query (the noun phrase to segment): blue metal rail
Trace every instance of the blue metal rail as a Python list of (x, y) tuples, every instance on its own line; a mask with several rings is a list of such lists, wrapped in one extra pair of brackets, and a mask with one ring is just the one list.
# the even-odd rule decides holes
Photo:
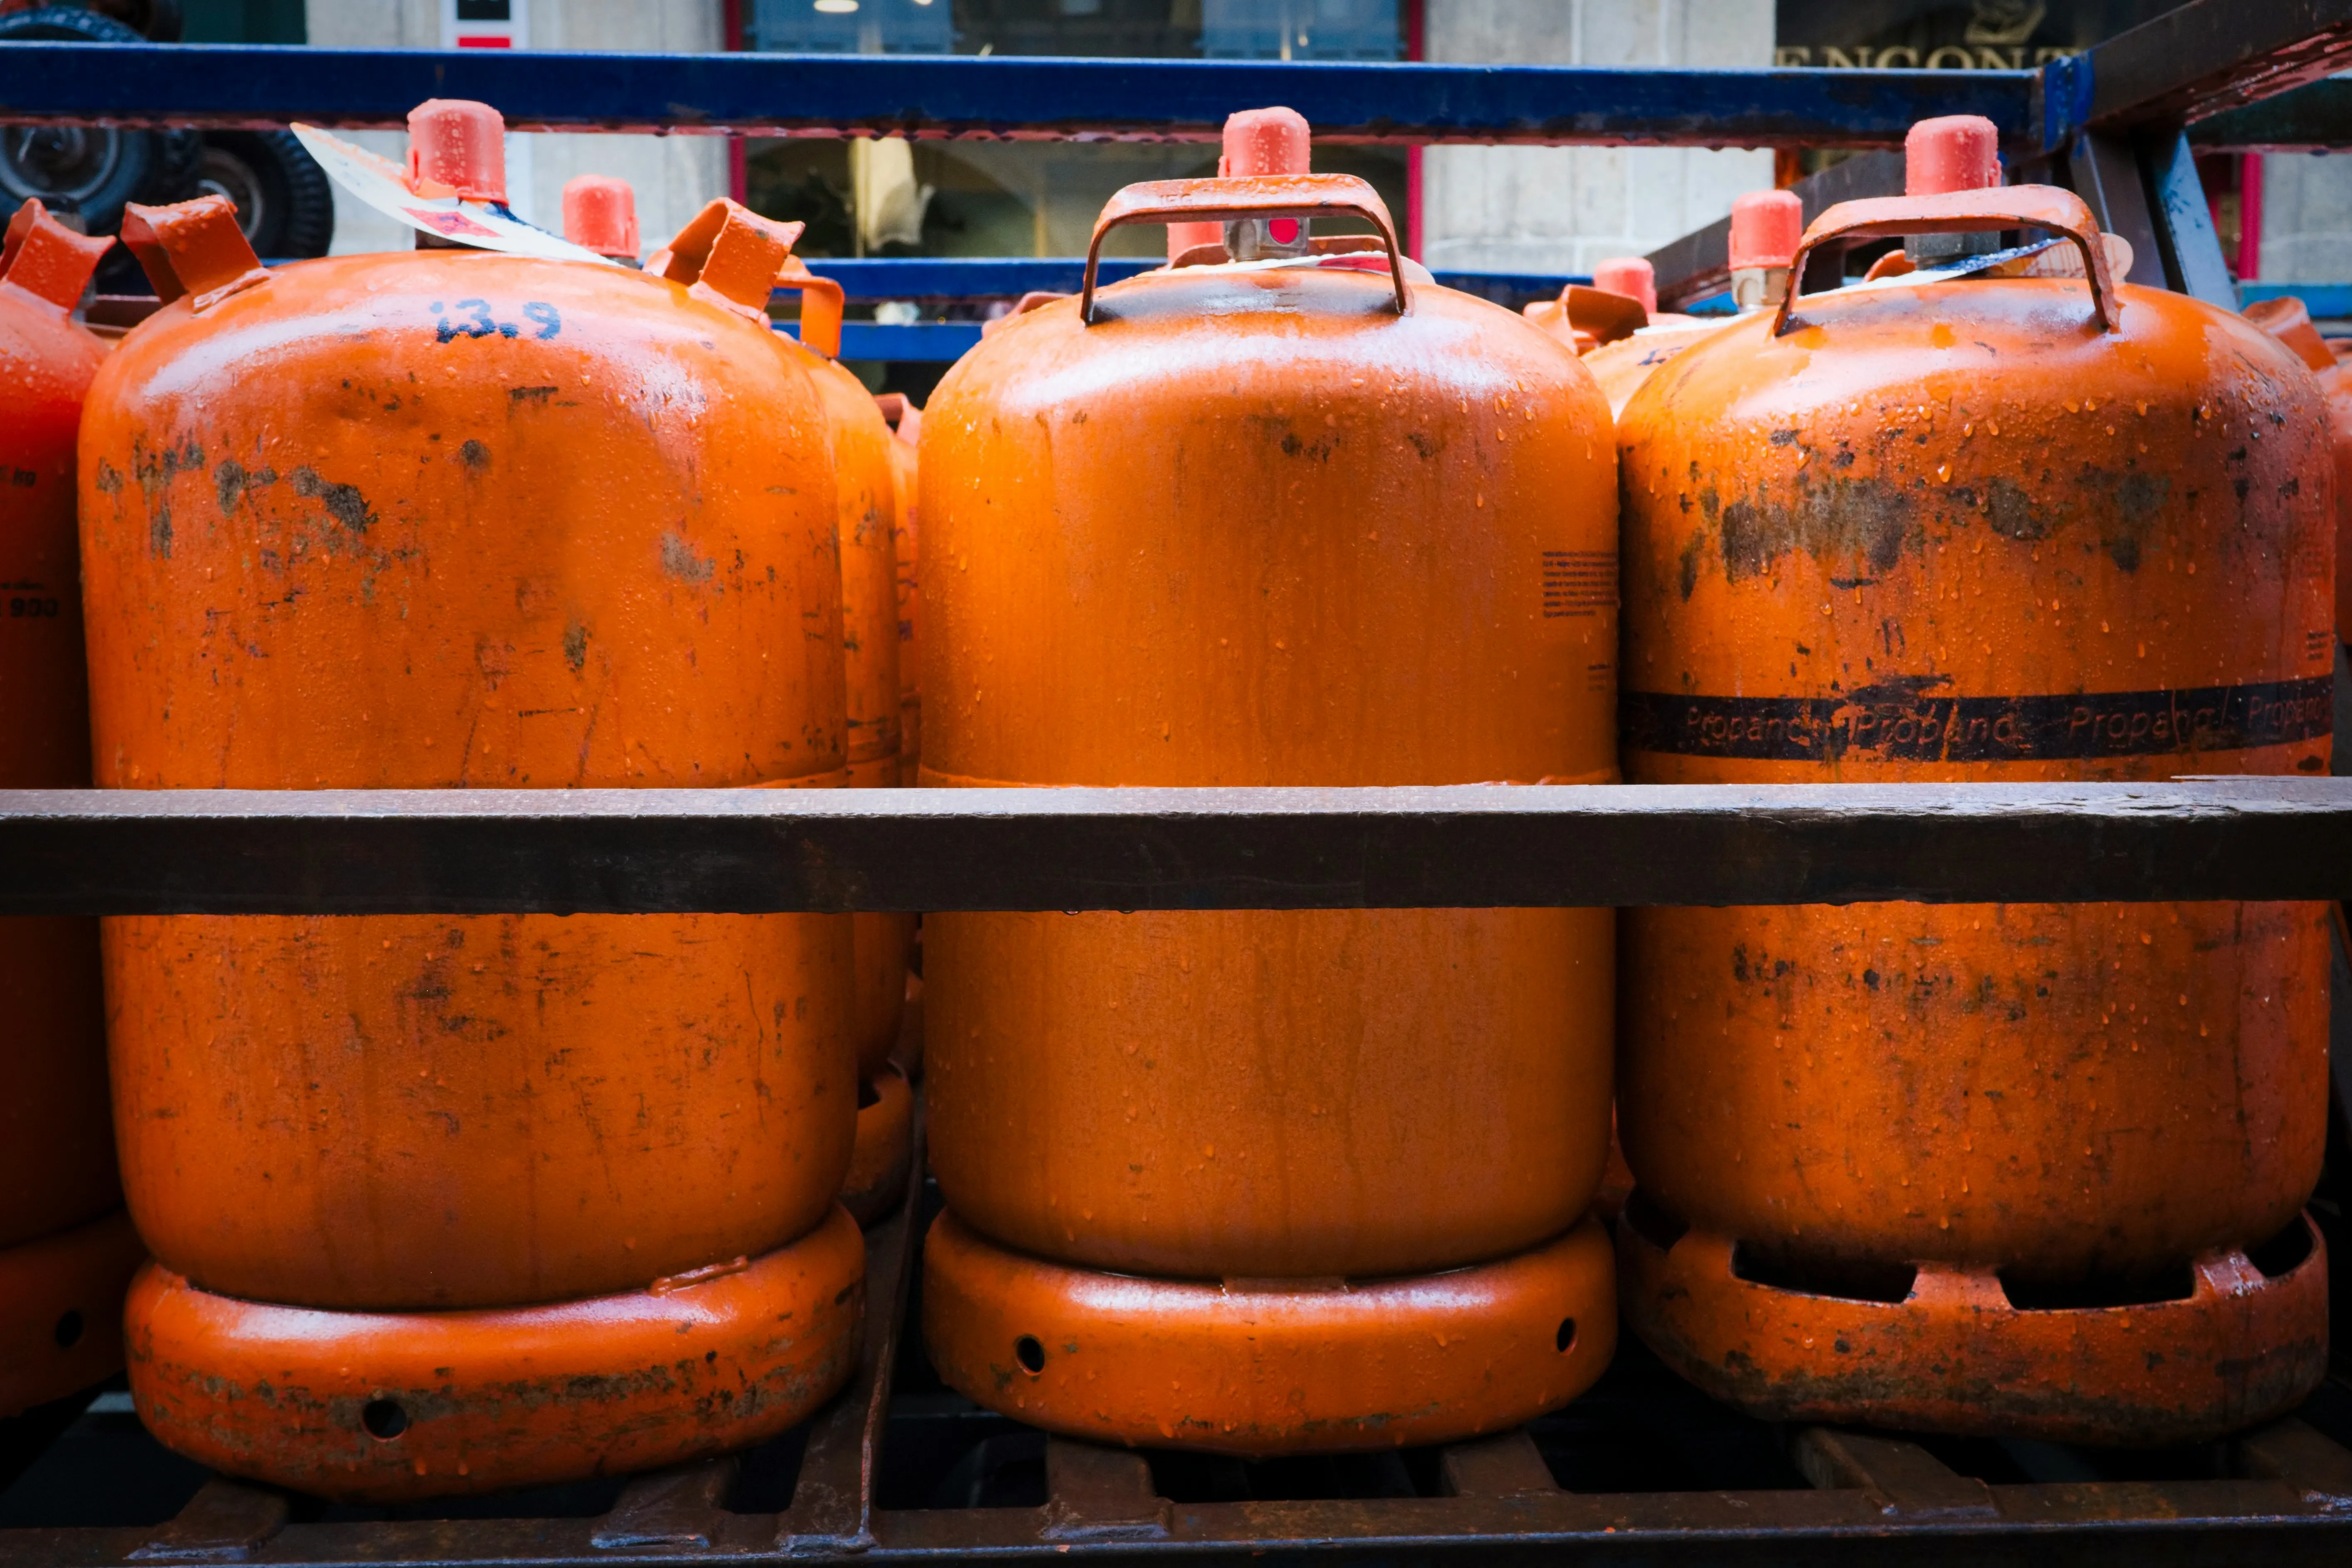
[[(1083, 258), (808, 258), (812, 271), (842, 283), (848, 300), (962, 300), (1015, 297), (1030, 291), (1077, 292), (1084, 267)], [(977, 321), (939, 321), (898, 324), (850, 321), (843, 325), (842, 356), (846, 359), (936, 363), (954, 361), (979, 342), (982, 329)], [(1434, 274), (1439, 283), (1508, 305), (1526, 297), (1553, 297), (1569, 282), (1590, 282), (1587, 276), (1457, 271)], [(1106, 281), (1118, 281), (1160, 265), (1148, 258), (1107, 258), (1099, 265)], [(797, 323), (785, 323), (782, 330), (797, 336)]]
[[(808, 265), (818, 275), (840, 283), (850, 300), (1011, 299), (1031, 291), (1077, 293), (1082, 279), (1084, 258), (807, 258)], [(1121, 280), (1160, 264), (1152, 258), (1105, 258), (1098, 264), (1104, 283)]]
[[(807, 258), (812, 271), (842, 284), (849, 300), (1013, 299), (1031, 291), (1077, 293), (1082, 282), (1084, 258)], [(1477, 271), (1443, 271), (1434, 275), (1442, 285), (1492, 298), (1505, 294), (1554, 297), (1568, 283), (1591, 281), (1585, 275)], [(1154, 258), (1106, 258), (1098, 264), (1103, 283), (1118, 282), (1161, 264)]]
[[(840, 355), (843, 360), (919, 363), (952, 363), (980, 342), (982, 328), (979, 322), (948, 321), (895, 324), (847, 321), (843, 323)], [(798, 321), (778, 322), (778, 330), (796, 339), (799, 335)]]
[(1213, 141), (1234, 108), (1279, 101), (1297, 109), (1328, 142), (1665, 143), (1705, 146), (1897, 146), (1913, 121), (1931, 115), (1983, 114), (2019, 145), (2041, 142), (2040, 72), (1747, 70), (1208, 60), (328, 49), (292, 46), (0, 44), (0, 121), (268, 127), (297, 120), (339, 128), (398, 128), (416, 101), (441, 95), (494, 103), (517, 129), (834, 133)]
[(2284, 281), (2249, 281), (2239, 285), (2240, 299), (2244, 305), (2266, 299), (2292, 296), (2302, 300), (2313, 320), (2352, 321), (2352, 283), (2323, 283)]
[[(1210, 142), (1232, 108), (1279, 100), (1302, 111), (1322, 142), (1890, 147), (1921, 117), (1970, 112), (1994, 121), (2012, 155), (2082, 160), (2091, 140), (2221, 117), (2352, 64), (2352, 0), (2293, 0), (2250, 7), (2239, 0), (2196, 0), (2084, 53), (2035, 71), (1732, 70), (1208, 60), (364, 50), (234, 45), (0, 44), (0, 121), (272, 127), (298, 119), (341, 128), (398, 127), (414, 103), (430, 96), (474, 97), (498, 105), (518, 129)], [(1076, 264), (1065, 258), (917, 259), (820, 263), (858, 300), (987, 298), (1076, 289)], [(845, 348), (852, 357), (950, 359), (977, 337), (973, 322), (930, 321), (906, 326), (848, 322)], [(2183, 148), (2175, 148), (2158, 189), (2162, 232), (2203, 212)], [(1445, 274), (1441, 280), (1500, 301), (1557, 291), (1565, 276)], [(2228, 290), (2217, 266), (2175, 286)]]

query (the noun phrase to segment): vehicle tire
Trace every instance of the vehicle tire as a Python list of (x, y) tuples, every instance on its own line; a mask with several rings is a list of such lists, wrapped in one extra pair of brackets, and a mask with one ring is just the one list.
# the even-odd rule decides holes
[(85, 0), (90, 7), (134, 29), (151, 42), (172, 43), (182, 41), (184, 28), (184, 9), (182, 0)]
[(324, 256), (334, 233), (334, 206), (330, 181), (293, 134), (287, 132), (205, 132), (195, 181), (198, 194), (221, 194), (236, 205), (245, 235), (257, 255), (269, 260)]
[[(89, 126), (0, 126), (0, 209), (11, 213), (26, 199), (40, 199), (52, 212), (78, 216), (88, 233), (118, 232), (125, 202), (161, 203), (181, 200), (193, 194), (202, 147), (197, 132), (125, 130)], [(141, 34), (122, 23), (79, 6), (58, 5), (0, 16), (0, 41), (145, 42)]]

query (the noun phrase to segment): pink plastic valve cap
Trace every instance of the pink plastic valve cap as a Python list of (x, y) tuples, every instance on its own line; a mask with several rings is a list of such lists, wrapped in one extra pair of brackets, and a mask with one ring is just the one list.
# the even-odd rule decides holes
[(1275, 107), (1234, 112), (1224, 123), (1221, 173), (1237, 177), (1310, 173), (1310, 129), (1305, 118), (1288, 108)]
[(593, 174), (578, 175), (564, 185), (562, 193), (563, 236), (573, 244), (604, 256), (635, 258), (640, 254), (640, 236), (632, 187), (625, 180)]
[(1752, 192), (1736, 199), (1731, 210), (1727, 262), (1733, 270), (1790, 268), (1801, 239), (1804, 224), (1801, 201), (1794, 193), (1783, 190)]
[(1994, 187), (2003, 184), (1998, 155), (1998, 129), (1991, 121), (1979, 116), (1948, 116), (1916, 121), (1906, 136), (1906, 195), (1916, 196)]
[(478, 101), (435, 99), (420, 103), (408, 116), (410, 141), (407, 169), (413, 180), (429, 181), (453, 189), (467, 199), (502, 204), (507, 201), (503, 118), (497, 110)]
[(1649, 261), (1641, 258), (1611, 258), (1596, 262), (1593, 271), (1593, 286), (1597, 289), (1638, 300), (1647, 313), (1654, 315), (1658, 310), (1654, 268)]

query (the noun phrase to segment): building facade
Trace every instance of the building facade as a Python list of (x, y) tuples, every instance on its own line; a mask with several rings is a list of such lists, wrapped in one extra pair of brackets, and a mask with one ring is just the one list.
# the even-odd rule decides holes
[[(246, 37), (349, 47), (451, 47), (463, 28), (502, 33), (509, 47), (537, 48), (1005, 54), (1538, 63), (1631, 66), (2026, 68), (2144, 21), (2172, 0), (185, 0), (192, 37)], [(710, 197), (738, 190), (761, 210), (808, 223), (809, 255), (1066, 255), (1082, 251), (1100, 205), (1124, 183), (1211, 173), (1214, 149), (1188, 145), (969, 142), (872, 143), (803, 139), (735, 142), (718, 136), (515, 135), (509, 144), (510, 191), (519, 212), (556, 227), (562, 183), (583, 171), (618, 174), (635, 184), (647, 244), (670, 234)], [(1724, 214), (1734, 196), (1798, 172), (1766, 151), (1441, 146), (1318, 148), (1318, 166), (1367, 177), (1401, 218), (1418, 213), (1414, 243), (1430, 265), (1446, 268), (1582, 273), (1605, 256), (1643, 253)], [(2226, 249), (2242, 275), (2302, 281), (2352, 281), (2352, 157), (2212, 160), (2203, 169)], [(356, 203), (338, 203), (337, 251), (407, 244), (404, 230)], [(1112, 236), (1111, 251), (1149, 252), (1157, 237), (1139, 228)], [(359, 139), (396, 153), (401, 138), (381, 132)]]

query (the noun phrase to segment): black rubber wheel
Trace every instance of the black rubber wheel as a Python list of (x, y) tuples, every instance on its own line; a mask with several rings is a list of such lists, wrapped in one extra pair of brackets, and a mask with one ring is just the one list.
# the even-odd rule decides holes
[(131, 27), (151, 41), (163, 44), (182, 41), (184, 25), (183, 0), (85, 0), (89, 6)]
[(244, 233), (258, 256), (269, 260), (325, 256), (335, 226), (333, 201), (329, 180), (295, 137), (289, 132), (205, 132), (196, 180), (199, 194), (223, 194), (237, 206)]
[[(202, 140), (193, 132), (133, 131), (77, 126), (0, 126), (0, 208), (11, 213), (25, 200), (37, 198), (54, 212), (79, 216), (88, 233), (118, 232), (125, 202), (166, 203), (194, 195)], [(144, 42), (141, 34), (121, 22), (76, 5), (48, 5), (0, 16), (0, 41)]]

